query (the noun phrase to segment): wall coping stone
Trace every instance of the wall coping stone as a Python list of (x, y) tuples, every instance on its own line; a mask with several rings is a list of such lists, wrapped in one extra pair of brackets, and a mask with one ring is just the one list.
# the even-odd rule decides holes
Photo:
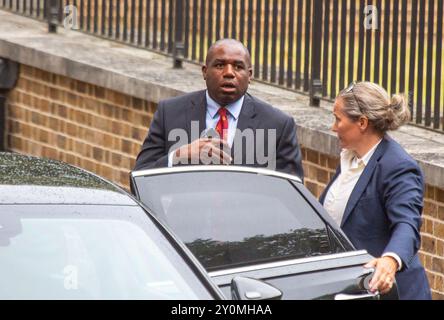
[[(59, 26), (57, 34), (48, 34), (46, 23), (0, 10), (0, 56), (17, 62), (64, 76), (157, 103), (162, 99), (205, 88), (199, 65), (184, 62), (184, 69), (172, 69), (172, 59), (156, 53), (88, 35), (82, 32), (66, 30)], [(339, 156), (338, 140), (330, 128), (333, 119), (331, 103), (322, 101), (320, 108), (310, 107), (308, 96), (254, 81), (250, 84), (249, 93), (268, 102), (294, 117), (297, 126), (299, 142), (305, 147), (332, 156)], [(444, 189), (444, 134), (410, 125), (406, 125), (395, 132), (390, 133), (419, 163), (424, 171), (428, 184)]]

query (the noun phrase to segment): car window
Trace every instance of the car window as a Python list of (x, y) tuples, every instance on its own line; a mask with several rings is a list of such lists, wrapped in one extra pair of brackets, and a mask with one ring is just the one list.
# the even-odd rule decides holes
[(210, 295), (194, 273), (147, 216), (140, 207), (86, 206), (24, 206), (0, 206), (0, 299), (211, 299)]
[(148, 206), (177, 233), (208, 270), (214, 270), (243, 265), (261, 263), (283, 259), (307, 257), (337, 252), (338, 246), (331, 246), (326, 225), (297, 189), (286, 179), (249, 173), (229, 172), (188, 172), (141, 177), (136, 177), (136, 183), (141, 199)]

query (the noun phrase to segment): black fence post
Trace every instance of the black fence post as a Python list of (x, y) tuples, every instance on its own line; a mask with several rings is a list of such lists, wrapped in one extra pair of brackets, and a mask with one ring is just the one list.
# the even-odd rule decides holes
[(320, 106), (320, 100), (322, 96), (322, 83), (320, 78), (321, 64), (321, 56), (322, 34), (322, 24), (323, 4), (323, 0), (313, 0), (313, 11), (311, 45), (311, 64), (310, 87), (309, 91), (310, 99), (310, 106)]
[(57, 28), (59, 12), (58, 6), (60, 1), (56, 0), (49, 0), (49, 4), (48, 4), (46, 9), (49, 11), (47, 11), (48, 27), (48, 32), (51, 33), (55, 33), (57, 32)]
[(6, 131), (6, 98), (8, 91), (12, 89), (15, 85), (17, 81), (19, 64), (17, 63), (0, 57), (0, 151), (6, 151), (7, 146), (6, 139), (7, 134)]
[(175, 31), (174, 41), (173, 54), (173, 68), (183, 68), (182, 64), (184, 55), (183, 30), (183, 16), (184, 12), (183, 7), (183, 0), (175, 0), (175, 15), (174, 19)]

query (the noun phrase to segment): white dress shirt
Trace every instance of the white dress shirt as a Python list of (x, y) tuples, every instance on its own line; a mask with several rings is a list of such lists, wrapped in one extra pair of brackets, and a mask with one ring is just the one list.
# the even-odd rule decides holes
[[(326, 195), (324, 202), (324, 207), (329, 214), (337, 224), (339, 226), (340, 226), (348, 202), (351, 194), (356, 184), (379, 144), (383, 140), (381, 140), (373, 146), (361, 159), (354, 152), (347, 149), (343, 149), (340, 154), (341, 172), (332, 184)], [(392, 256), (398, 263), (398, 270), (400, 270), (402, 266), (402, 262), (400, 258), (396, 253), (388, 252), (382, 255), (385, 256)]]

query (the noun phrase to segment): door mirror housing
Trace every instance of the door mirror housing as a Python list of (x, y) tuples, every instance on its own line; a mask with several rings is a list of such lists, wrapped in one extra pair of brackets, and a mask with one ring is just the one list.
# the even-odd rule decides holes
[(235, 300), (280, 300), (282, 297), (282, 291), (267, 283), (263, 281), (251, 278), (237, 276), (232, 279), (231, 284), (231, 288), (232, 298)]

